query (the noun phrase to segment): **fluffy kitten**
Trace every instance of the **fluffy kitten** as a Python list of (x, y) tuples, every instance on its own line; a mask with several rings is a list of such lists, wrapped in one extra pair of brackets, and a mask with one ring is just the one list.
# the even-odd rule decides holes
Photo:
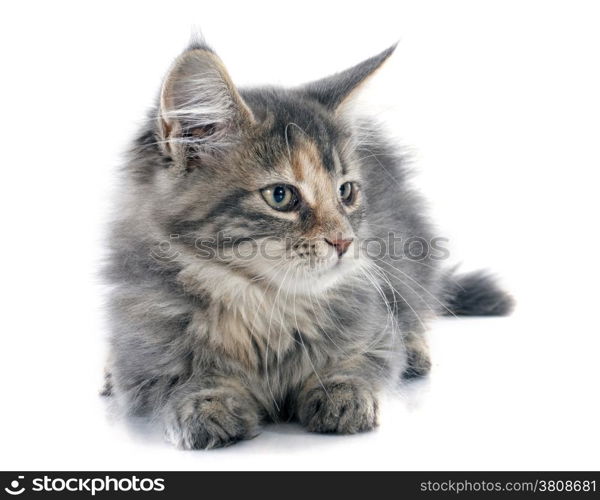
[[(109, 306), (112, 326), (110, 376), (112, 392), (129, 413), (157, 418), (170, 441), (185, 449), (220, 447), (255, 436), (264, 420), (294, 419), (313, 432), (357, 433), (377, 426), (377, 394), (385, 384), (428, 374), (430, 362), (424, 336), (425, 322), (438, 314), (506, 314), (512, 301), (484, 274), (453, 277), (440, 270), (434, 253), (433, 236), (417, 195), (408, 187), (401, 157), (370, 122), (349, 117), (347, 99), (392, 55), (393, 47), (339, 74), (293, 89), (270, 87), (237, 90), (218, 56), (203, 43), (195, 43), (174, 62), (162, 85), (159, 101), (134, 143), (124, 173), (118, 215), (112, 228), (108, 277), (113, 287)], [(417, 257), (402, 252), (411, 241), (422, 245)]]

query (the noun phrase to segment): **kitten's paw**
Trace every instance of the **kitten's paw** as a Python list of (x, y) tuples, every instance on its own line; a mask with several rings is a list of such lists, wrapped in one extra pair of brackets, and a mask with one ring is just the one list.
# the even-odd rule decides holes
[(100, 392), (100, 396), (108, 397), (113, 395), (113, 390), (112, 373), (109, 371), (105, 370), (104, 377), (104, 381), (103, 386)]
[(301, 423), (311, 432), (351, 434), (370, 430), (377, 426), (378, 403), (375, 397), (368, 387), (362, 382), (347, 381), (331, 382), (316, 386), (307, 393), (300, 404), (298, 415)]
[(407, 358), (407, 366), (401, 377), (405, 379), (411, 379), (423, 377), (429, 374), (431, 367), (431, 363), (429, 349), (425, 341), (421, 341), (408, 342), (406, 346)]
[(254, 437), (258, 434), (259, 419), (256, 412), (243, 397), (230, 390), (218, 389), (205, 389), (185, 396), (172, 406), (167, 417), (165, 431), (168, 440), (180, 448), (185, 449), (208, 449), (228, 446), (242, 440)]

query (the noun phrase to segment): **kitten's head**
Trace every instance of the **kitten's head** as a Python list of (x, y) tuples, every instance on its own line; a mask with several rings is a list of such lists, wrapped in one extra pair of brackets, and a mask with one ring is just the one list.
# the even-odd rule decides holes
[(256, 281), (276, 285), (283, 280), (296, 289), (326, 287), (357, 269), (361, 260), (358, 242), (367, 208), (360, 159), (356, 153), (353, 131), (344, 109), (347, 99), (393, 52), (394, 47), (341, 73), (295, 89), (267, 88), (237, 90), (221, 61), (211, 49), (199, 43), (185, 52), (176, 60), (163, 83), (153, 138), (160, 146), (161, 161), (153, 176), (157, 202), (154, 208), (171, 238), (201, 259)]

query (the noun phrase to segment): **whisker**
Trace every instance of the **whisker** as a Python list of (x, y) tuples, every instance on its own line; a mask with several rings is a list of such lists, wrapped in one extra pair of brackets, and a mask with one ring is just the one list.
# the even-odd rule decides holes
[(298, 324), (296, 310), (296, 303), (297, 281), (295, 284), (293, 300), (293, 313), (296, 326), (296, 330), (300, 339), (303, 348), (306, 354), (307, 358), (318, 381), (329, 400), (332, 401), (331, 397), (324, 385), (319, 375), (316, 370), (309, 353), (308, 349), (305, 344), (302, 334)]
[(399, 296), (414, 314), (416, 318), (425, 330), (426, 329), (427, 329), (424, 322), (423, 321), (420, 316), (417, 312), (405, 297), (396, 289), (396, 293), (397, 292)]
[[(270, 340), (271, 328), (274, 310), (278, 303), (279, 295), (291, 268), (291, 267), (287, 269), (285, 274), (279, 286), (273, 303), (268, 325), (267, 332), (267, 339), (265, 353), (265, 374), (267, 386), (274, 403), (277, 411), (281, 411), (275, 397), (270, 381), (269, 374), (269, 361), (268, 357)], [(280, 320), (282, 319), (280, 312)], [(284, 321), (280, 321), (281, 324)]]
[[(342, 353), (347, 359), (349, 356), (329, 335), (319, 320), (319, 316), (316, 311), (314, 307), (313, 298), (321, 310), (322, 313), (326, 314), (318, 298), (309, 288), (309, 298), (314, 315), (315, 320), (317, 321), (318, 325), (321, 330), (325, 335)], [(333, 324), (343, 336), (344, 332), (338, 322), (338, 325)], [(329, 302), (325, 301), (328, 307), (330, 312), (331, 313), (329, 317), (333, 320), (333, 312), (330, 307)], [(305, 278), (308, 273), (304, 270)]]
[[(377, 261), (392, 267), (394, 271), (398, 271), (416, 284), (427, 293), (441, 306), (450, 314), (455, 317), (457, 316), (444, 304), (430, 291), (424, 286), (415, 279), (406, 273), (399, 269), (386, 262), (382, 259), (377, 259)], [(384, 269), (380, 268), (383, 272), (387, 272), (393, 275), (392, 271), (385, 271)], [(409, 285), (403, 282), (403, 283), (414, 291)], [(396, 276), (397, 279), (401, 280)]]

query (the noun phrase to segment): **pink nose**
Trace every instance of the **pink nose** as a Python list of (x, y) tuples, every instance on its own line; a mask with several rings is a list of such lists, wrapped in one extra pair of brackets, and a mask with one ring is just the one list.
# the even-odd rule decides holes
[(336, 249), (337, 253), (340, 258), (344, 255), (353, 240), (352, 238), (348, 239), (337, 238), (335, 239), (329, 239), (325, 238), (325, 241)]

